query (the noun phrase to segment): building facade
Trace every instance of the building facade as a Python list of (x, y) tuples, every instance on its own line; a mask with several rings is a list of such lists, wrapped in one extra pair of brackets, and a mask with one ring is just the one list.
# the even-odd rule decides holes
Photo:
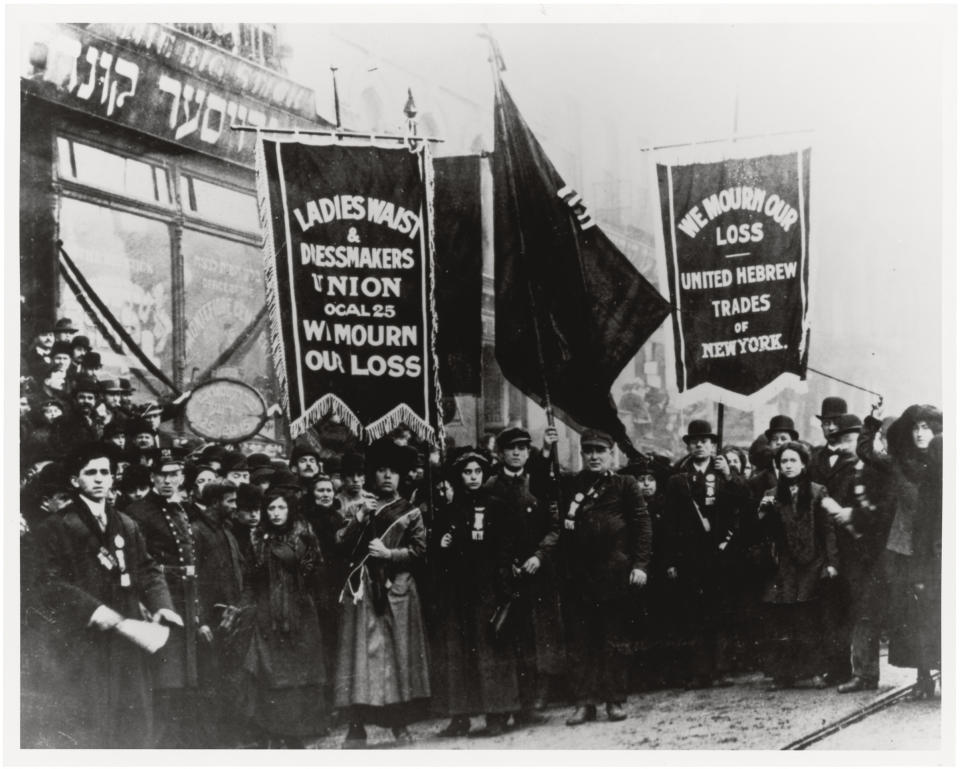
[(323, 128), (331, 125), (316, 114), (314, 91), (284, 76), (275, 25), (182, 24), (49, 24), (30, 29), (21, 64), (21, 322), (24, 342), (57, 317), (70, 317), (102, 357), (105, 377), (131, 374), (139, 401), (168, 395), (161, 384), (136, 368), (135, 360), (114, 351), (59, 276), (60, 246), (146, 356), (183, 391), (210, 373), (238, 378), (262, 391), (268, 403), (276, 403), (264, 324), (214, 373), (209, 368), (251, 323), (264, 303), (260, 230), (254, 188), (255, 131), (234, 128)]

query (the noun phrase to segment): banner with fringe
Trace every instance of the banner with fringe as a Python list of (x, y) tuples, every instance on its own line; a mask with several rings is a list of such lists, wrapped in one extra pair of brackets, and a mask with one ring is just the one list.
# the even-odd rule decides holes
[(300, 435), (328, 415), (334, 415), (358, 437), (373, 440), (403, 424), (422, 440), (437, 443), (439, 392), (436, 335), (432, 160), (425, 142), (416, 148), (335, 143), (315, 137), (271, 135), (258, 139), (257, 156), (258, 201), (264, 237), (264, 272), (273, 359), (292, 437)]
[(683, 165), (657, 164), (667, 270), (671, 299), (676, 309), (673, 320), (678, 391), (701, 387), (701, 392), (719, 399), (748, 397), (776, 382), (785, 374), (805, 379), (808, 351), (809, 199), (810, 149), (785, 154), (730, 159)]

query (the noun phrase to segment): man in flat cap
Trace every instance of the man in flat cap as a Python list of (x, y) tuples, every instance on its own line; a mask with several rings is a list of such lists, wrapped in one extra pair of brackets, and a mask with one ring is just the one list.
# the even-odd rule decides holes
[(577, 710), (565, 723), (572, 726), (596, 720), (598, 703), (605, 703), (608, 720), (619, 721), (626, 718), (623, 708), (627, 695), (627, 661), (622, 652), (628, 640), (624, 625), (633, 591), (645, 587), (652, 546), (651, 520), (635, 478), (614, 473), (614, 439), (603, 431), (588, 429), (581, 436), (581, 450), (585, 469), (577, 475), (564, 505), (561, 541), (568, 583), (564, 593), (573, 694)]
[(504, 428), (496, 437), (499, 460), (496, 473), (487, 484), (486, 488), (492, 500), (521, 522), (517, 544), (518, 559), (517, 566), (520, 590), (517, 615), (522, 618), (519, 637), (519, 675), (521, 711), (513, 716), (516, 725), (541, 723), (546, 719), (537, 712), (547, 700), (553, 684), (566, 670), (566, 658), (558, 572), (559, 521), (556, 504), (542, 497), (544, 484), (530, 477), (531, 435), (526, 429), (516, 426)]
[(183, 618), (184, 626), (172, 633), (170, 641), (158, 656), (155, 679), (158, 719), (158, 747), (203, 747), (201, 714), (198, 709), (197, 642), (210, 643), (209, 633), (200, 634), (195, 544), (187, 514), (183, 506), (184, 462), (179, 450), (171, 448), (157, 449), (151, 468), (152, 491), (144, 499), (131, 503), (127, 508), (128, 515), (137, 522), (144, 536), (148, 550), (159, 565), (165, 578), (177, 612)]
[(113, 468), (109, 453), (101, 443), (78, 445), (68, 461), (67, 471), (74, 496), (72, 503), (55, 515), (49, 516), (35, 532), (36, 551), (24, 565), (27, 569), (35, 568), (41, 603), (49, 620), (47, 626), (56, 658), (46, 668), (54, 672), (49, 684), (49, 708), (44, 711), (42, 729), (48, 732), (35, 747), (106, 748), (153, 747), (152, 720), (152, 687), (147, 654), (123, 633), (130, 620), (139, 620), (141, 602), (157, 621), (174, 625), (179, 622), (164, 578), (146, 547), (140, 528), (134, 520), (116, 510), (108, 500), (113, 482)]
[(718, 645), (724, 622), (729, 619), (731, 598), (726, 553), (738, 529), (739, 519), (749, 504), (749, 494), (740, 477), (732, 473), (723, 455), (717, 453), (717, 436), (709, 422), (697, 419), (690, 422), (687, 433), (683, 438), (690, 453), (676, 465), (676, 471), (667, 484), (665, 503), (666, 517), (670, 521), (669, 552), (665, 555), (668, 579), (674, 580), (681, 598), (678, 611), (686, 645), (690, 652), (688, 689), (730, 684), (720, 673)]

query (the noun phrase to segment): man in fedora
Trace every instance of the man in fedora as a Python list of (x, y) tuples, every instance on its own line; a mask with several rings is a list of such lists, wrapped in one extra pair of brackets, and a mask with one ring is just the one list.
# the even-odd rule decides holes
[(823, 399), (820, 412), (816, 417), (820, 422), (825, 443), (812, 449), (809, 471), (810, 478), (814, 482), (826, 485), (831, 469), (838, 461), (841, 453), (836, 444), (838, 439), (837, 432), (839, 419), (847, 412), (847, 402), (842, 398), (830, 396)]
[(731, 602), (725, 554), (734, 537), (742, 510), (748, 499), (747, 490), (739, 476), (733, 474), (724, 457), (717, 454), (717, 435), (708, 421), (696, 419), (690, 422), (687, 433), (682, 437), (690, 453), (676, 465), (676, 471), (667, 484), (665, 503), (666, 517), (669, 522), (672, 551), (664, 555), (667, 577), (675, 583), (681, 597), (678, 609), (681, 630), (690, 651), (688, 689), (730, 684), (719, 672), (718, 642)]
[(69, 318), (61, 318), (56, 321), (53, 328), (54, 338), (54, 342), (63, 342), (69, 345), (79, 330)]
[(614, 439), (603, 431), (587, 429), (580, 440), (585, 469), (574, 479), (569, 499), (565, 500), (561, 542), (568, 584), (565, 594), (569, 657), (571, 661), (571, 687), (577, 709), (565, 724), (572, 726), (596, 720), (598, 703), (604, 702), (609, 721), (620, 721), (626, 718), (623, 708), (627, 693), (628, 659), (620, 652), (628, 643), (627, 621), (638, 590), (646, 585), (652, 546), (651, 522), (638, 484), (632, 477), (614, 473)]

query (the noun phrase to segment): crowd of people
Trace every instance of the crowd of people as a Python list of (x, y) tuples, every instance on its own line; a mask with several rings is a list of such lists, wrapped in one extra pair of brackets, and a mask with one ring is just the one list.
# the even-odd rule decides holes
[[(762, 671), (772, 688), (836, 686), (839, 694), (878, 688), (881, 634), (889, 638), (889, 663), (917, 669), (916, 696), (935, 696), (933, 671), (939, 669), (943, 418), (937, 408), (916, 404), (898, 418), (883, 420), (879, 405), (862, 421), (838, 397), (823, 400), (823, 445), (803, 442), (789, 416), (779, 415), (748, 449), (722, 445), (708, 421), (693, 420), (683, 436), (688, 455), (678, 458), (644, 456), (617, 468), (617, 451), (608, 433), (588, 429), (579, 437), (583, 470), (569, 473), (556, 464), (557, 430), (548, 427), (539, 446), (521, 426), (497, 434), (493, 448), (447, 447), (443, 461), (403, 428), (364, 450), (331, 457), (311, 442), (296, 442), (287, 460), (209, 443), (188, 453), (165, 440), (158, 425), (176, 411), (176, 405), (132, 404), (124, 384), (50, 362), (41, 380), (26, 379), (21, 401), (22, 744), (36, 747), (300, 747), (331, 730), (344, 729), (344, 747), (365, 747), (371, 723), (391, 729), (398, 745), (413, 742), (409, 726), (420, 719), (445, 718), (441, 737), (499, 734), (545, 721), (544, 707), (567, 702), (571, 728), (596, 720), (601, 706), (611, 722), (623, 720), (628, 693), (661, 687), (734, 685), (733, 675)], [(57, 365), (64, 387), (53, 393), (49, 366)]]

